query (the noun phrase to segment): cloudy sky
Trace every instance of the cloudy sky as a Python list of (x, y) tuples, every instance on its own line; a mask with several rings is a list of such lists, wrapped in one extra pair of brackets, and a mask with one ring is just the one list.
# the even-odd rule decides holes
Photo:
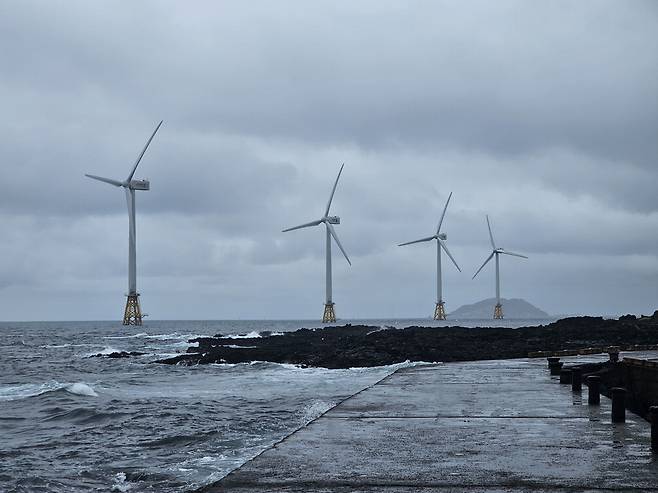
[(324, 299), (324, 234), (320, 227), (282, 234), (281, 229), (320, 217), (341, 162), (346, 164), (331, 210), (343, 219), (337, 229), (354, 265), (334, 254), (334, 298), (339, 318), (429, 316), (433, 312), (435, 255), (431, 243), (399, 248), (396, 244), (432, 234), (448, 193), (454, 193), (444, 225), (450, 248), (464, 272), (444, 264), (447, 310), (494, 295), (494, 272), (492, 263), (473, 281), (471, 277), (490, 251), (484, 213), (490, 214), (497, 243), (531, 258), (501, 258), (503, 297), (523, 297), (550, 313), (649, 313), (658, 308), (658, 4), (653, 1), (445, 1), (113, 2), (8, 0), (0, 3), (0, 183), (0, 320), (119, 319), (127, 290), (127, 211), (122, 191), (84, 177), (86, 172), (123, 180), (158, 120), (165, 120), (135, 176), (152, 180), (150, 192), (137, 192), (138, 285), (144, 310), (156, 319), (320, 318)]

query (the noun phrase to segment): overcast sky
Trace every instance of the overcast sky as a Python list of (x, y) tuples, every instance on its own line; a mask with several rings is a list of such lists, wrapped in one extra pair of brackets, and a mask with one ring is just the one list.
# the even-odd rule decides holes
[(398, 248), (398, 243), (432, 235), (448, 193), (454, 193), (444, 224), (449, 246), (464, 273), (445, 262), (444, 295), (448, 310), (495, 295), (493, 263), (474, 280), (470, 278), (490, 251), (484, 214), (489, 213), (498, 245), (531, 258), (501, 258), (502, 296), (522, 297), (552, 314), (652, 313), (658, 306), (658, 3), (654, 1), (343, 1), (75, 2), (11, 0), (0, 2), (0, 184), (0, 320), (119, 319), (127, 290), (127, 210), (122, 190), (83, 177), (85, 172), (123, 180), (159, 119), (165, 120), (135, 176), (152, 180), (150, 192), (137, 192), (138, 285), (143, 308), (153, 319), (321, 318), (324, 295), (324, 232), (320, 227), (281, 234), (283, 228), (320, 218), (340, 164), (346, 162), (331, 211), (342, 217), (337, 231), (352, 261), (351, 268), (334, 248), (334, 298), (338, 317), (426, 317), (433, 313), (435, 296), (435, 250), (431, 243)]

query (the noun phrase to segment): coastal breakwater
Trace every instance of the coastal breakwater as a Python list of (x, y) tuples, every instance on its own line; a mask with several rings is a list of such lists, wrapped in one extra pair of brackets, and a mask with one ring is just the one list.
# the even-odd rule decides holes
[(578, 352), (584, 348), (604, 348), (609, 346), (630, 347), (647, 347), (658, 345), (658, 311), (651, 317), (636, 318), (629, 315), (616, 320), (599, 317), (573, 317), (562, 319), (547, 325), (512, 329), (506, 328), (424, 327), (413, 326), (402, 329), (356, 325), (348, 325), (315, 329), (304, 329), (278, 335), (264, 335), (237, 339), (220, 336), (190, 339), (191, 346), (186, 353), (157, 361), (166, 364), (190, 365), (219, 363), (237, 363), (261, 361), (330, 368), (341, 368), (383, 366), (407, 361), (444, 362), (522, 358), (534, 353), (566, 351)]

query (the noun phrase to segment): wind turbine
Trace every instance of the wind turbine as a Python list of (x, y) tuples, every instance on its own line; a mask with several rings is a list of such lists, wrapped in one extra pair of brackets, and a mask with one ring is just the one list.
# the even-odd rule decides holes
[(441, 250), (443, 249), (459, 271), (461, 272), (460, 268), (446, 246), (447, 235), (440, 232), (447, 208), (452, 195), (452, 191), (446, 202), (436, 230), (436, 233), (432, 236), (409, 242), (403, 243), (397, 246), (402, 246), (435, 240), (437, 241), (436, 247), (437, 249), (437, 299), (434, 314), (434, 320), (445, 320), (446, 318), (444, 303), (442, 296), (442, 281), (441, 258)]
[(143, 190), (147, 191), (151, 188), (148, 180), (137, 180), (133, 178), (137, 168), (152, 140), (159, 129), (163, 122), (159, 122), (137, 159), (131, 171), (126, 180), (122, 181), (115, 180), (94, 175), (86, 174), (87, 177), (118, 187), (124, 187), (127, 203), (129, 219), (129, 274), (128, 291), (126, 305), (124, 312), (123, 325), (142, 325), (142, 315), (136, 285), (136, 235), (135, 212), (135, 190)]
[(323, 216), (317, 220), (283, 230), (285, 232), (319, 225), (324, 223), (326, 231), (326, 246), (325, 250), (326, 258), (326, 294), (324, 310), (322, 322), (325, 323), (332, 322), (336, 322), (334, 306), (332, 299), (332, 274), (331, 251), (331, 238), (333, 238), (349, 264), (351, 263), (337, 235), (333, 226), (335, 224), (340, 224), (340, 218), (337, 216), (329, 216), (329, 212), (337, 185), (345, 163), (343, 163), (334, 184)]
[(492, 248), (492, 252), (482, 265), (476, 272), (473, 277), (473, 280), (489, 261), (495, 256), (496, 272), (496, 297), (497, 303), (494, 310), (494, 319), (503, 319), (503, 314), (500, 296), (500, 286), (499, 263), (499, 255), (503, 254), (527, 259), (527, 256), (507, 251), (502, 248), (497, 248), (495, 244), (488, 216), (486, 216), (490, 240)]

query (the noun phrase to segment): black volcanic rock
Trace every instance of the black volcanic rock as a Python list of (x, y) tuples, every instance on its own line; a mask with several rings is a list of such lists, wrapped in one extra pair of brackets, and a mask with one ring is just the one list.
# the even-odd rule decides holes
[(199, 345), (188, 348), (186, 354), (158, 361), (162, 363), (189, 365), (215, 363), (234, 363), (262, 361), (331, 368), (365, 367), (394, 364), (408, 360), (428, 362), (520, 358), (533, 351), (553, 351), (612, 345), (616, 346), (658, 344), (658, 319), (649, 318), (640, 320), (611, 320), (600, 317), (570, 317), (547, 325), (514, 329), (505, 328), (413, 327), (398, 329), (356, 325), (348, 325), (318, 329), (305, 329), (274, 336), (251, 338), (201, 337), (188, 341)]
[(129, 352), (124, 351), (120, 351), (114, 352), (108, 354), (100, 353), (92, 355), (88, 357), (101, 357), (114, 359), (121, 358), (126, 358), (136, 356), (141, 356), (147, 353), (142, 352), (132, 351)]

